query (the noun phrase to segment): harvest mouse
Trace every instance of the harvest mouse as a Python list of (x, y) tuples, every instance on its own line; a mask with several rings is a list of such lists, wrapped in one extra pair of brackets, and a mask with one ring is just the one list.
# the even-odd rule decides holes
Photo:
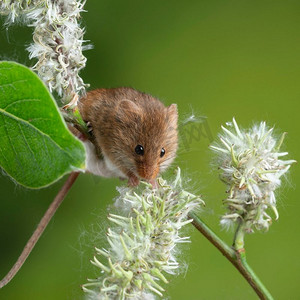
[(87, 171), (99, 176), (108, 177), (118, 177), (124, 179), (128, 179), (129, 186), (135, 186), (139, 184), (139, 180), (143, 179), (151, 182), (156, 178), (159, 173), (167, 168), (175, 158), (178, 143), (177, 128), (178, 113), (176, 103), (166, 107), (157, 99), (147, 94), (135, 90), (131, 88), (121, 87), (122, 88), (103, 89), (99, 89), (88, 92), (86, 96), (80, 99), (78, 106), (83, 119), (88, 125), (91, 131), (91, 139), (84, 142), (87, 154)]

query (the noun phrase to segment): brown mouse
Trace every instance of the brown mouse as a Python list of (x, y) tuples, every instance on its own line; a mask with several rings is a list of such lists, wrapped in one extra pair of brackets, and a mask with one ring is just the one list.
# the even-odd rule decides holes
[(178, 116), (176, 103), (166, 107), (161, 102), (152, 96), (138, 91), (131, 88), (121, 87), (122, 88), (103, 89), (99, 89), (88, 92), (86, 96), (80, 99), (78, 106), (83, 119), (91, 128), (91, 136), (90, 141), (86, 141), (85, 145), (87, 153), (87, 171), (105, 177), (111, 177), (128, 178), (129, 185), (134, 186), (138, 185), (140, 178), (151, 182), (156, 178), (158, 174), (166, 169), (175, 158), (178, 143), (177, 124)]

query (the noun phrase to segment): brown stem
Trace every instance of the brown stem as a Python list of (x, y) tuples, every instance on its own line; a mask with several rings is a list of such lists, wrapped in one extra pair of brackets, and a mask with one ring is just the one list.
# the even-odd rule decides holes
[(244, 249), (240, 251), (237, 251), (236, 258), (237, 256), (235, 263), (233, 263), (236, 268), (240, 273), (246, 280), (249, 283), (256, 293), (261, 300), (273, 300), (273, 298), (269, 291), (268, 291), (258, 277), (247, 263), (246, 258), (245, 250)]
[(247, 263), (246, 259), (245, 250), (241, 249), (240, 251), (236, 251), (230, 247), (211, 230), (198, 216), (193, 213), (189, 213), (189, 218), (193, 219), (192, 223), (212, 244), (229, 260), (246, 280), (251, 286), (261, 300), (273, 300), (273, 297), (263, 284), (258, 277)]
[(67, 194), (69, 190), (77, 178), (80, 172), (72, 172), (69, 176), (66, 181), (45, 213), (41, 220), (36, 229), (27, 243), (18, 259), (14, 265), (4, 278), (0, 282), (0, 288), (4, 287), (5, 285), (9, 283), (20, 269), (29, 255), (42, 234), (51, 219), (60, 205)]

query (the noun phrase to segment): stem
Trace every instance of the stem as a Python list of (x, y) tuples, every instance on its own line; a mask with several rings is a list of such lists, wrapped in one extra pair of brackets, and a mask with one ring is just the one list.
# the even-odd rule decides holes
[(251, 286), (254, 290), (260, 299), (265, 300), (273, 300), (273, 297), (263, 284), (258, 277), (247, 263), (246, 258), (245, 250), (243, 249), (236, 251), (230, 247), (211, 230), (198, 216), (193, 213), (189, 213), (189, 218), (193, 220), (192, 224), (221, 252), (236, 268)]
[(0, 288), (4, 287), (4, 286), (10, 282), (20, 269), (33, 249), (35, 245), (44, 231), (49, 222), (62, 202), (70, 189), (77, 178), (80, 172), (72, 172), (69, 176), (66, 181), (45, 213), (41, 220), (36, 229), (28, 241), (21, 254), (18, 259), (14, 265), (4, 278), (0, 282)]
[(260, 280), (259, 278), (248, 264), (246, 260), (246, 255), (245, 250), (243, 251), (237, 252), (237, 265), (236, 267), (243, 276), (248, 282), (260, 298), (260, 299), (267, 300), (273, 300), (273, 298), (271, 294)]
[(220, 238), (197, 216), (195, 214), (190, 212), (189, 214), (189, 218), (193, 219), (193, 220), (192, 224), (221, 252), (230, 262), (234, 263), (236, 256), (235, 251), (230, 247)]
[(244, 248), (244, 237), (245, 233), (244, 229), (244, 225), (243, 221), (239, 220), (239, 223), (235, 233), (233, 245), (234, 249), (239, 252), (243, 250)]

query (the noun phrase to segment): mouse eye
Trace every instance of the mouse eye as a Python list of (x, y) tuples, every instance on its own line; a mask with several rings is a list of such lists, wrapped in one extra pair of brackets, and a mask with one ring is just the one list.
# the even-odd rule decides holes
[(142, 145), (137, 145), (135, 148), (136, 155), (137, 154), (142, 156), (143, 154), (144, 156), (144, 149)]
[(160, 157), (163, 157), (165, 154), (165, 149), (163, 147), (161, 150)]

